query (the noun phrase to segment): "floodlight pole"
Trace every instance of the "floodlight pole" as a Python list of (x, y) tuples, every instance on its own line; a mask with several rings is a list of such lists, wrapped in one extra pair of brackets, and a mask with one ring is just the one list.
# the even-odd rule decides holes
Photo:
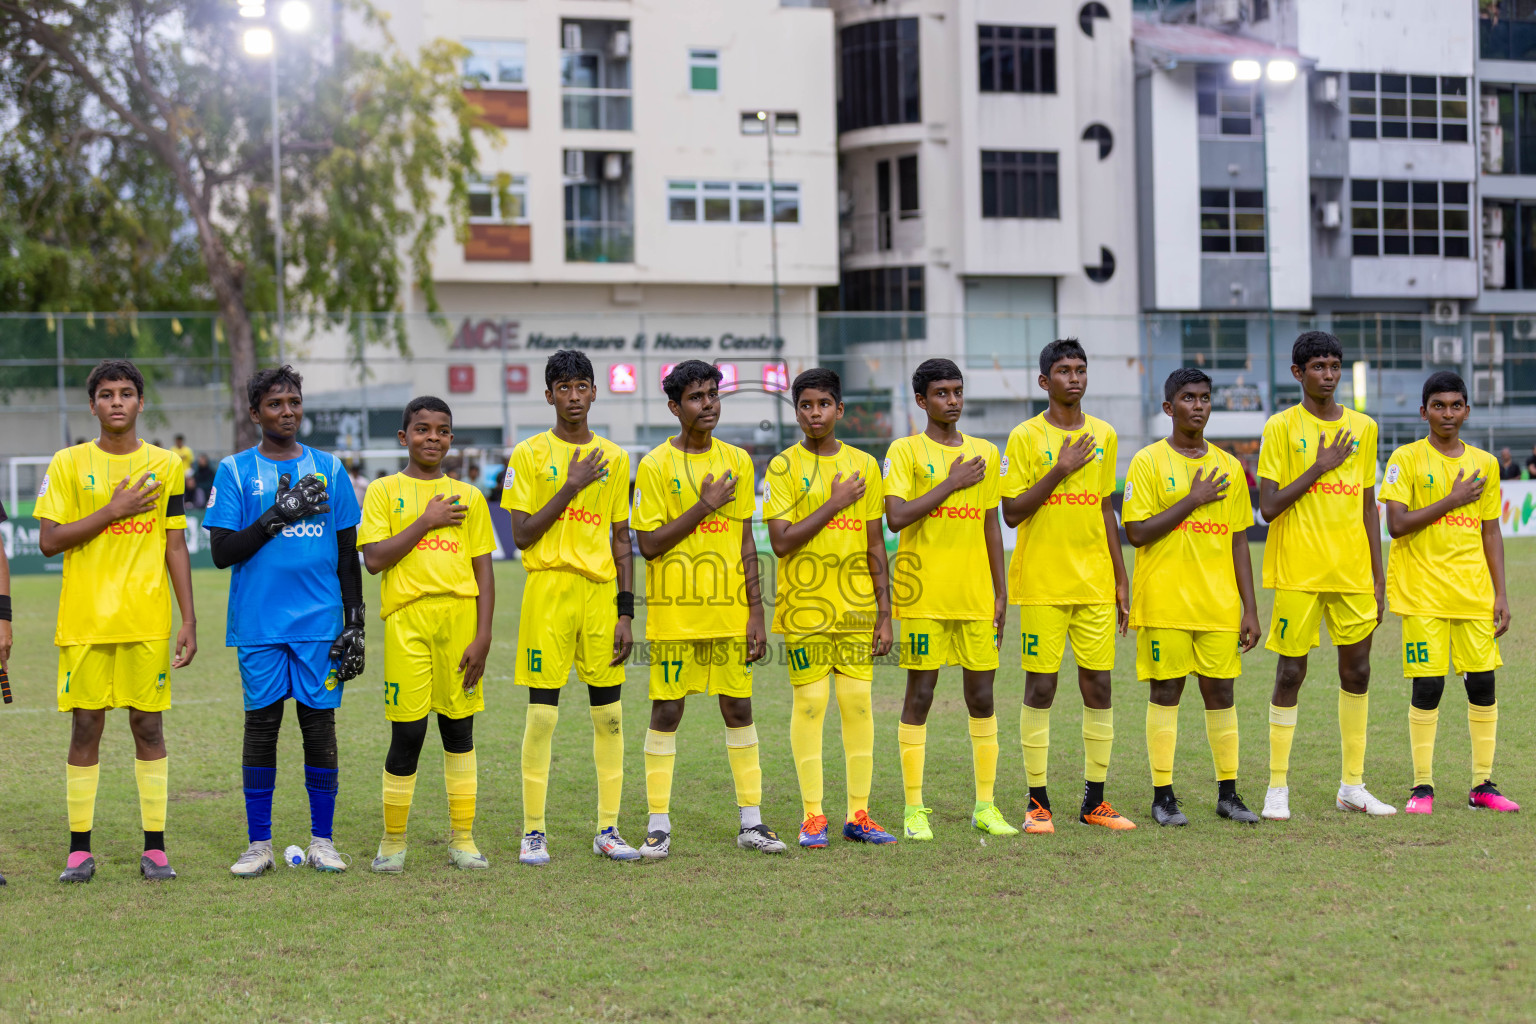
[(281, 191), (281, 162), (277, 50), (275, 44), (269, 59), (270, 67), (272, 137), (273, 211), (275, 265), (277, 361), (280, 366), (286, 362), (285, 341), (284, 268), (284, 238)]

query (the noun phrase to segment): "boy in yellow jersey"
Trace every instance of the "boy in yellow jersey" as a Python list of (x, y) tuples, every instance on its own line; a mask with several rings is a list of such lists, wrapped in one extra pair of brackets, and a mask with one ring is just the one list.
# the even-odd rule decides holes
[(394, 873), (404, 871), (407, 823), (430, 710), (436, 714), (444, 751), (444, 772), (451, 824), (449, 863), (466, 871), (489, 867), (472, 838), (477, 788), (477, 762), (473, 739), (473, 716), (486, 707), (481, 684), (490, 645), (495, 597), (491, 555), (496, 546), (484, 497), (476, 488), (458, 486), (443, 473), (442, 463), (453, 443), (452, 412), (440, 398), (425, 396), (410, 400), (397, 438), (408, 451), (409, 463), (403, 472), (371, 482), (365, 496), (357, 543), (369, 573), (383, 573), (381, 617), (385, 624), (384, 705), (392, 736), (383, 771), (384, 833), (371, 870)]
[(1372, 635), (1385, 609), (1379, 520), (1376, 499), (1377, 427), (1373, 419), (1337, 403), (1334, 392), (1342, 376), (1342, 347), (1327, 331), (1308, 331), (1298, 337), (1293, 347), (1291, 373), (1301, 385), (1302, 403), (1271, 417), (1265, 425), (1258, 467), (1260, 513), (1271, 525), (1264, 552), (1263, 585), (1276, 591), (1266, 648), (1279, 655), (1270, 710), (1270, 780), (1262, 815), (1269, 820), (1289, 820), (1288, 758), (1297, 721), (1299, 692), (1306, 675), (1309, 651), (1319, 645), (1321, 624), (1326, 620), (1329, 636), (1337, 650), (1339, 679), (1338, 713), (1342, 752), (1342, 777), (1335, 804), (1338, 809), (1385, 817), (1397, 809), (1375, 798), (1363, 787)]
[(1108, 423), (1085, 414), (1079, 406), (1089, 378), (1085, 351), (1075, 338), (1050, 342), (1041, 352), (1038, 384), (1048, 395), (1048, 410), (1013, 429), (1005, 450), (1001, 505), (1005, 525), (1019, 528), (1009, 573), (1010, 601), (1021, 606), (1021, 660), (1026, 682), (1019, 726), (1031, 801), (1022, 830), (1037, 835), (1055, 832), (1047, 789), (1050, 715), (1065, 647), (1070, 636), (1084, 707), (1082, 726), (1086, 778), (1078, 820), (1116, 830), (1132, 830), (1135, 824), (1115, 811), (1103, 797), (1114, 730), (1110, 676), (1114, 666), (1116, 629), (1125, 634), (1129, 613), (1129, 586), (1120, 545), (1118, 524), (1109, 500), (1116, 487), (1117, 435)]
[(525, 825), (519, 861), (532, 867), (549, 863), (545, 806), (559, 695), (574, 665), (579, 680), (587, 686), (598, 789), (597, 825), (593, 852), (622, 862), (639, 856), (617, 831), (623, 775), (623, 741), (621, 687), (632, 644), (632, 557), (629, 536), (629, 459), (627, 451), (591, 431), (586, 420), (596, 393), (594, 369), (585, 353), (559, 350), (545, 363), (546, 400), (556, 411), (555, 427), (515, 446), (507, 471), (501, 506), (510, 510), (513, 534), (528, 574), (520, 613), (515, 681), (529, 693), (521, 762)]
[(847, 777), (847, 814), (842, 833), (846, 840), (876, 844), (894, 843), (896, 839), (868, 817), (874, 742), (872, 703), (873, 658), (888, 653), (893, 642), (883, 529), (883, 489), (874, 458), (836, 439), (834, 428), (843, 415), (840, 377), (831, 369), (815, 368), (799, 373), (790, 390), (804, 439), (776, 457), (769, 465), (765, 484), (763, 514), (779, 565), (773, 632), (783, 634), (793, 692), (791, 745), (799, 779), (805, 816), (798, 841), (803, 848), (825, 848), (830, 827), (822, 806), (822, 724), (834, 680), (841, 718)]
[[(96, 871), (90, 844), (99, 771), (99, 747), (108, 709), (126, 707), (134, 740), (144, 842), (139, 871), (147, 880), (173, 879), (163, 842), (169, 779), (161, 713), (171, 706), (170, 669), (187, 666), (196, 654), (196, 622), (185, 533), (184, 484), (181, 462), (175, 454), (140, 440), (135, 423), (144, 406), (144, 379), (136, 367), (125, 360), (105, 360), (93, 369), (87, 381), (88, 405), (102, 427), (98, 439), (59, 451), (53, 458), (39, 490), (34, 516), (40, 521), (39, 546), (45, 557), (65, 553), (55, 644), (59, 647), (58, 710), (73, 713), (67, 772), (67, 798), (71, 835), (70, 850), (61, 882), (88, 882)], [(182, 620), (172, 652), (172, 589)]]
[(1495, 695), (1495, 671), (1502, 663), (1497, 642), (1510, 625), (1499, 517), (1502, 505), (1499, 464), (1492, 455), (1460, 440), (1459, 432), (1470, 411), (1465, 383), (1457, 373), (1442, 371), (1431, 375), (1422, 388), (1421, 417), (1429, 424), (1430, 436), (1396, 449), (1388, 462), (1382, 492), (1391, 543), (1388, 566), (1388, 592), (1391, 609), (1402, 618), (1404, 672), (1411, 684), (1409, 723), (1414, 779), (1406, 813), (1430, 814), (1433, 809), (1433, 758), (1439, 707), (1448, 668), (1465, 675), (1472, 754), (1472, 782), (1468, 806), (1503, 812), (1520, 810), (1491, 781), (1498, 713)]
[(668, 856), (671, 836), (670, 797), (676, 754), (676, 735), (688, 694), (715, 694), (726, 728), (726, 743), (739, 811), (739, 848), (782, 854), (786, 845), (762, 821), (758, 739), (752, 715), (752, 665), (767, 653), (756, 550), (750, 524), (755, 511), (753, 463), (745, 451), (711, 437), (719, 419), (721, 370), (698, 359), (679, 362), (662, 381), (669, 409), (679, 422), (679, 433), (644, 455), (636, 471), (634, 518), (640, 552), (646, 559), (646, 638), (649, 643), (651, 716), (645, 746), (646, 780), (650, 818), (641, 856), (655, 860)]
[(1006, 617), (1007, 599), (1000, 524), (997, 518), (1003, 465), (995, 444), (963, 434), (957, 426), (963, 407), (963, 376), (949, 359), (928, 359), (918, 366), (911, 380), (917, 405), (928, 415), (925, 432), (893, 441), (883, 465), (887, 521), (900, 538), (892, 567), (894, 611), (902, 621), (901, 659), (907, 670), (907, 687), (898, 732), (905, 795), (904, 834), (911, 841), (933, 839), (922, 791), (927, 718), (941, 666), (960, 664), (972, 747), (976, 798), (971, 819), (973, 827), (992, 835), (1018, 834), (993, 802), (998, 749), (993, 693), (1001, 629)]
[(1240, 748), (1233, 682), (1241, 674), (1240, 655), (1256, 647), (1260, 633), (1246, 533), (1254, 518), (1242, 468), (1236, 458), (1205, 441), (1203, 432), (1211, 407), (1211, 378), (1201, 370), (1182, 367), (1165, 380), (1163, 410), (1173, 421), (1169, 437), (1137, 452), (1128, 471), (1122, 513), (1128, 540), (1138, 549), (1130, 615), (1130, 627), (1137, 630), (1137, 675), (1150, 684), (1146, 731), (1154, 794), (1151, 815), (1160, 827), (1189, 824), (1171, 787), (1180, 701), (1188, 673), (1196, 672), (1205, 706), (1206, 729), (1218, 784), (1217, 815), (1242, 823), (1259, 823), (1235, 790)]

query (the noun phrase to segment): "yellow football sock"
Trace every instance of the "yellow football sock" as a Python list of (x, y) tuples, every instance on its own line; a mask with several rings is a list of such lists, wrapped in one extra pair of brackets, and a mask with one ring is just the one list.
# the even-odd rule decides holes
[(762, 776), (759, 760), (758, 738), (754, 724), (743, 727), (726, 729), (726, 743), (729, 762), (734, 780), (738, 807), (753, 807), (761, 804)]
[(923, 807), (923, 783), (926, 737), (926, 725), (898, 724), (898, 738), (906, 806)]
[(99, 763), (88, 766), (67, 765), (67, 802), (70, 831), (75, 832), (90, 832), (93, 827), (94, 809), (99, 777)]
[(999, 743), (997, 737), (997, 721), (995, 714), (984, 718), (969, 717), (969, 728), (973, 757), (976, 803), (990, 805), (993, 801), (999, 751)]
[(526, 722), (521, 757), (522, 783), (524, 807), (524, 833), (546, 830), (545, 813), (551, 758), (551, 745), (558, 718), (558, 706), (530, 703), (527, 708)]
[[(1084, 779), (1089, 782), (1106, 782), (1114, 733), (1112, 708), (1097, 709), (1084, 706), (1083, 710), (1082, 731), (1084, 750)], [(1042, 771), (1042, 786), (1044, 783), (1044, 776)]]
[(1342, 768), (1341, 783), (1347, 785), (1362, 785), (1366, 745), (1369, 698), (1368, 694), (1353, 694), (1341, 688), (1338, 697), (1338, 714), (1342, 753)]
[(387, 769), (382, 772), (382, 792), (384, 831), (380, 852), (384, 856), (392, 856), (403, 851), (406, 844), (407, 825), (417, 777), (414, 773), (409, 776), (392, 775)]
[(1026, 705), (1021, 706), (1020, 719), (1020, 733), (1027, 783), (1031, 787), (1042, 787), (1047, 785), (1050, 725), (1051, 709), (1037, 709)]
[[(477, 786), (477, 757), (475, 749), (462, 753), (444, 752), (444, 773), (452, 835), (450, 847), (477, 853), (471, 837), (476, 810)], [(540, 798), (541, 830), (542, 826), (542, 789)], [(547, 752), (545, 780), (547, 785)]]
[(1269, 709), (1270, 771), (1269, 787), (1274, 788), (1287, 787), (1289, 758), (1298, 719), (1298, 706), (1282, 707), (1271, 704)]
[(676, 733), (648, 729), (644, 751), (648, 813), (653, 814), (669, 814), (670, 798), (676, 754)]
[(1495, 752), (1498, 711), (1497, 703), (1485, 706), (1468, 704), (1468, 720), (1471, 739), (1472, 761), (1472, 787), (1476, 787), (1490, 780)]
[(1438, 709), (1423, 710), (1410, 704), (1408, 716), (1411, 752), (1414, 776), (1413, 787), (1422, 785), (1433, 786), (1433, 762), (1438, 720)]
[(830, 675), (814, 682), (793, 686), (793, 702), (790, 735), (792, 755), (795, 761), (805, 818), (823, 814), (823, 768), (822, 753), (824, 720), (830, 694)]
[(872, 710), (872, 682), (838, 674), (834, 678), (840, 714), (845, 763), (847, 794), (847, 820), (852, 821), (859, 810), (867, 811), (872, 787), (875, 733)]
[(165, 827), (168, 792), (168, 756), (153, 761), (135, 760), (135, 773), (140, 801), (142, 829), (147, 832), (163, 832)]
[(623, 741), (622, 704), (616, 701), (607, 705), (589, 708), (593, 726), (593, 753), (596, 770), (598, 794), (598, 830), (616, 826), (620, 810), (623, 780)]
[(1239, 732), (1236, 712), (1234, 706), (1224, 709), (1206, 710), (1205, 715), (1207, 737), (1212, 752), (1216, 781), (1236, 779), (1239, 761)]
[(1155, 786), (1171, 786), (1178, 727), (1178, 706), (1164, 706), (1149, 702), (1146, 720), (1147, 745), (1151, 770), (1152, 782)]

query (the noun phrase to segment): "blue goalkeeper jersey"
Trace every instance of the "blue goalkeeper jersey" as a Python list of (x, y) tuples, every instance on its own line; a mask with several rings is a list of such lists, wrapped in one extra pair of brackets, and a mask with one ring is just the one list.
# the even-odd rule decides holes
[(265, 457), (254, 447), (224, 458), (219, 465), (203, 521), (204, 529), (220, 528), (237, 531), (250, 526), (273, 504), (280, 475), (290, 474), (290, 486), (312, 472), (326, 480), (331, 512), (293, 522), (249, 559), (233, 566), (228, 598), (226, 645), (237, 647), (336, 639), (344, 622), (338, 570), (337, 531), (357, 526), (362, 518), (348, 472), (336, 456), (304, 446), (298, 459), (278, 462)]

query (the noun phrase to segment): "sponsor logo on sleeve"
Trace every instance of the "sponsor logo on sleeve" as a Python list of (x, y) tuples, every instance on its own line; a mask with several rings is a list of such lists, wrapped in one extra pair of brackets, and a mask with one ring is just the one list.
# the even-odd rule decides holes
[(1388, 466), (1385, 476), (1385, 483), (1390, 485), (1397, 482), (1400, 474), (1400, 467), (1396, 464)]
[(1009, 468), (1009, 456), (1003, 455), (1001, 459), (1000, 468), (1000, 476), (1006, 476)]
[(1127, 481), (1124, 488), (1123, 497), (1123, 501), (1130, 501), (1132, 494), (1132, 482)]
[(38, 498), (45, 496), (49, 488), (49, 478), (47, 474), (45, 474), (42, 479), (37, 495)]
[(882, 478), (888, 478), (892, 467), (892, 460), (888, 457), (884, 459), (882, 466)]
[(217, 500), (217, 486), (211, 486), (209, 497), (206, 507), (211, 510), (215, 505)]

